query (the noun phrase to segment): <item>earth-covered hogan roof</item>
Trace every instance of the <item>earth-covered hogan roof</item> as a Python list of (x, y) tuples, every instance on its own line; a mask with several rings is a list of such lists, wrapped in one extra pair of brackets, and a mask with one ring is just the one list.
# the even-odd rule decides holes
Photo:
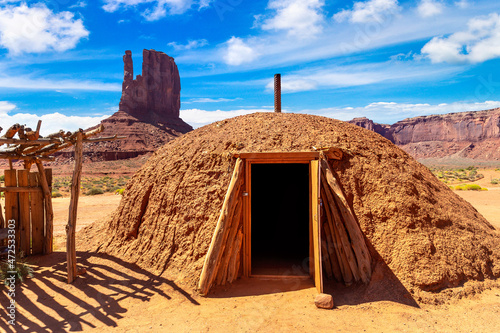
[(491, 224), (470, 205), (437, 179), (429, 170), (382, 136), (362, 128), (334, 119), (303, 114), (257, 113), (214, 123), (192, 131), (168, 143), (157, 151), (129, 182), (119, 208), (105, 223), (87, 230), (84, 239), (91, 240), (103, 251), (136, 263), (141, 267), (163, 273), (194, 288), (198, 281), (235, 164), (234, 153), (251, 152), (279, 152), (312, 151), (312, 147), (337, 147), (343, 151), (344, 157), (334, 167), (343, 190), (365, 236), (373, 257), (384, 261), (408, 290), (437, 291), (462, 284), (467, 281), (496, 278), (500, 277), (500, 236)]

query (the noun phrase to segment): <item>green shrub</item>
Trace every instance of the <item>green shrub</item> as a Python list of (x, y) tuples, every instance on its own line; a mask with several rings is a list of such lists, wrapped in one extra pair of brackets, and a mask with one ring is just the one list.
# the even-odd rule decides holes
[(104, 193), (102, 189), (98, 188), (92, 188), (86, 192), (86, 195), (97, 195), (102, 194)]
[(56, 191), (53, 191), (51, 194), (52, 198), (54, 198), (63, 197), (63, 196), (60, 192)]
[(486, 188), (482, 188), (482, 187), (476, 184), (465, 184), (461, 185), (457, 185), (454, 189), (458, 191), (483, 191), (487, 190)]
[(124, 191), (124, 189), (123, 188), (115, 190), (114, 194), (115, 193), (116, 194), (123, 195)]
[(0, 175), (0, 180), (2, 183), (5, 179), (5, 176), (4, 175)]
[(467, 191), (468, 190), (478, 191), (482, 189), (481, 186), (480, 186), (476, 184), (467, 184), (466, 187)]
[(500, 180), (500, 179), (492, 179), (490, 182), (495, 185), (499, 184)]

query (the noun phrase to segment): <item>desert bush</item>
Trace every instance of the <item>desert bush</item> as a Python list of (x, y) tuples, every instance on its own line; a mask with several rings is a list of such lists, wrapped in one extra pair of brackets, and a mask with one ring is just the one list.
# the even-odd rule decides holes
[(0, 180), (2, 183), (5, 179), (5, 176), (4, 175), (0, 175)]
[(116, 194), (123, 195), (124, 191), (124, 189), (122, 188), (115, 190), (114, 194), (115, 193)]
[(489, 182), (492, 182), (490, 183), (496, 185), (500, 183), (500, 179), (493, 179)]
[(27, 262), (22, 259), (16, 259), (16, 264), (14, 270), (10, 270), (10, 266), (8, 261), (4, 259), (0, 261), (0, 279), (4, 284), (8, 284), (9, 280), (6, 279), (13, 275), (8, 273), (14, 271), (15, 273), (15, 279), (16, 283), (19, 282), (23, 282), (25, 278), (33, 276), (33, 269), (29, 266)]
[(63, 197), (63, 195), (58, 191), (52, 191), (51, 195), (53, 199), (54, 198)]
[(487, 190), (486, 188), (482, 188), (482, 187), (476, 184), (465, 184), (461, 185), (457, 185), (454, 189), (458, 191), (478, 191)]
[(97, 195), (102, 194), (104, 193), (102, 189), (98, 188), (92, 188), (86, 192), (86, 195)]

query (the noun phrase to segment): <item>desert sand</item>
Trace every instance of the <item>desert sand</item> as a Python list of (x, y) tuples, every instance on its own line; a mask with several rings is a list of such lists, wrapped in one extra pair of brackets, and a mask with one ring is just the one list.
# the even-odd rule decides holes
[[(500, 288), (495, 286), (475, 295), (459, 299), (453, 299), (441, 305), (419, 304), (408, 295), (399, 298), (397, 281), (377, 281), (377, 272), (372, 275), (375, 283), (367, 287), (359, 286), (350, 287), (332, 286), (328, 291), (332, 293), (336, 306), (333, 310), (320, 310), (315, 307), (313, 301), (316, 291), (310, 280), (296, 281), (292, 283), (276, 280), (264, 280), (244, 279), (224, 288), (219, 287), (216, 294), (205, 298), (192, 293), (186, 288), (163, 277), (158, 277), (138, 267), (109, 256), (97, 257), (82, 251), (78, 251), (78, 266), (86, 268), (87, 274), (80, 276), (73, 285), (66, 284), (65, 249), (64, 227), (70, 198), (54, 198), (56, 252), (50, 256), (30, 258), (35, 270), (35, 277), (26, 281), (17, 291), (17, 327), (9, 326), (6, 321), (5, 302), (7, 297), (1, 296), (0, 331), (11, 332), (23, 331), (40, 332), (82, 331), (155, 332), (272, 332), (285, 331), (308, 332), (354, 331), (359, 332), (496, 332), (500, 326)], [(102, 195), (91, 197), (82, 197), (79, 204), (78, 228), (101, 221), (117, 207), (120, 197), (113, 195)], [(489, 191), (475, 192), (456, 192), (468, 201), (496, 227), (500, 230), (500, 190), (492, 187)]]

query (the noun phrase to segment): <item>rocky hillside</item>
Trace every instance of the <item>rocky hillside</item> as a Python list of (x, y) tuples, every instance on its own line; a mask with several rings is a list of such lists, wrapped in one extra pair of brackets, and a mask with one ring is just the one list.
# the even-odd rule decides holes
[(470, 112), (453, 113), (441, 115), (422, 116), (403, 120), (391, 125), (378, 124), (367, 118), (355, 118), (349, 122), (376, 132), (380, 134), (399, 146), (409, 153), (415, 158), (419, 159), (426, 158), (438, 158), (450, 156), (490, 161), (500, 161), (500, 108), (490, 110)]

